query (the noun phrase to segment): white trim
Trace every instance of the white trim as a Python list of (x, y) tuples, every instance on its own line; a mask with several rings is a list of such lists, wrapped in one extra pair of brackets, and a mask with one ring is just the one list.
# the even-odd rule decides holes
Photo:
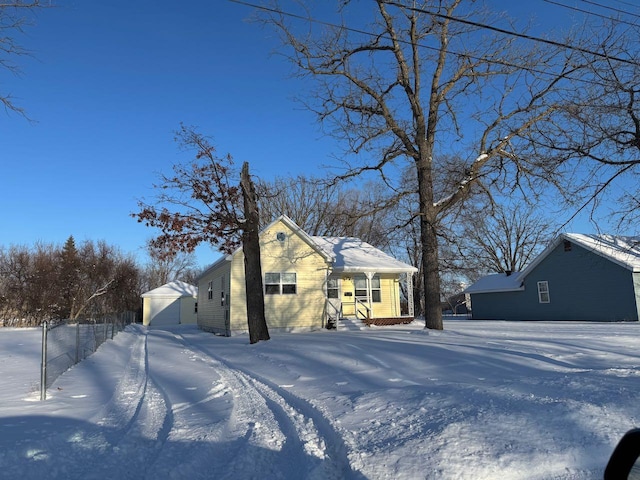
[[(538, 297), (539, 303), (543, 304), (547, 304), (550, 303), (550, 299), (549, 282), (545, 280), (546, 281), (538, 281), (537, 284)], [(543, 300), (543, 296), (545, 296), (546, 294), (546, 300)]]

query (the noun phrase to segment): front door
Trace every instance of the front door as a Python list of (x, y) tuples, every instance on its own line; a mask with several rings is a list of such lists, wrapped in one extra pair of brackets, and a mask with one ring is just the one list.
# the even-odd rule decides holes
[(353, 317), (355, 314), (354, 291), (354, 285), (353, 278), (349, 276), (343, 276), (341, 279), (341, 297), (343, 312), (344, 317)]

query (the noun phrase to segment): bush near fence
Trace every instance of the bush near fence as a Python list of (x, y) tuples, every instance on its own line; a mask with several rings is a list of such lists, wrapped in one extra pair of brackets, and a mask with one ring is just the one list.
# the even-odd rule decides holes
[(88, 319), (53, 321), (45, 321), (42, 326), (43, 330), (41, 373), (41, 400), (46, 399), (46, 391), (61, 374), (96, 351), (100, 345), (109, 339), (113, 339), (116, 334), (124, 329), (127, 325), (136, 321), (136, 312), (122, 312), (124, 313), (106, 315), (96, 318)]

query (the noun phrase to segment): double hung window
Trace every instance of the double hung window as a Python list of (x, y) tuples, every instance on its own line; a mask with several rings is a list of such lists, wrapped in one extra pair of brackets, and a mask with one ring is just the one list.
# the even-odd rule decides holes
[[(363, 275), (361, 276), (356, 276), (354, 279), (355, 292), (355, 296), (359, 299), (363, 301), (368, 301), (367, 282), (367, 277)], [(378, 275), (374, 275), (371, 280), (371, 301), (376, 303), (381, 302), (381, 287), (380, 278)]]
[(329, 278), (327, 281), (327, 298), (334, 299), (340, 298), (339, 297), (339, 279), (335, 278)]
[(297, 277), (296, 273), (291, 273), (287, 272), (277, 273), (270, 272), (265, 274), (265, 295), (278, 295), (297, 294)]
[(538, 291), (539, 303), (550, 303), (549, 287), (548, 282), (549, 281), (541, 281), (537, 282)]

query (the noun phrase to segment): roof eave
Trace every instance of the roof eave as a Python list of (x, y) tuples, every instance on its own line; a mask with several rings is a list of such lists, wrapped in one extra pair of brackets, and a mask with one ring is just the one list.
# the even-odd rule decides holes
[(518, 292), (526, 290), (523, 285), (522, 287), (510, 288), (485, 289), (479, 290), (470, 290), (466, 289), (461, 293), (472, 294), (470, 295), (477, 294), (495, 293)]
[(383, 267), (379, 268), (371, 267), (345, 266), (347, 267), (334, 267), (331, 269), (335, 272), (346, 273), (388, 273), (392, 274), (397, 273), (415, 273), (419, 270), (415, 267), (405, 268), (400, 267), (398, 268), (388, 268)]
[(232, 254), (225, 255), (212, 264), (196, 277), (196, 283), (200, 280), (205, 276), (216, 269), (221, 265), (226, 262), (231, 262), (232, 258), (235, 253)]

